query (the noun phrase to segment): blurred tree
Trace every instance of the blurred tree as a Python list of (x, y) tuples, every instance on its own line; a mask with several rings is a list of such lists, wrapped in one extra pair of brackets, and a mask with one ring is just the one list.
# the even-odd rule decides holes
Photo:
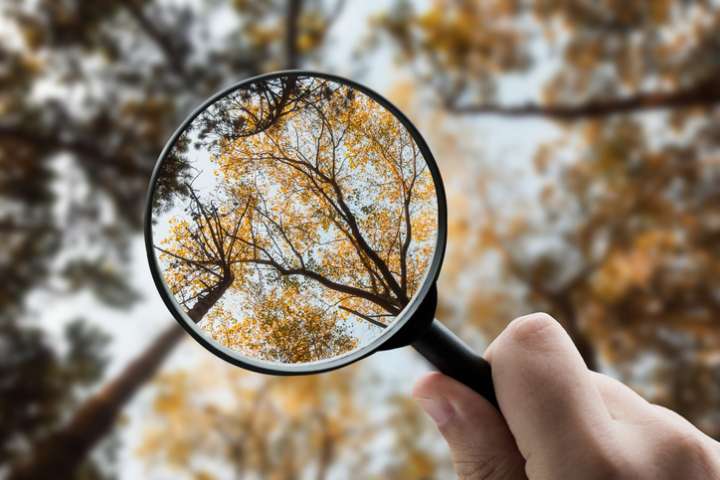
[[(716, 438), (720, 438), (720, 419), (717, 412), (720, 341), (720, 222), (720, 137), (718, 133), (720, 90), (718, 75), (720, 8), (710, 1), (602, 2), (561, 2), (542, 0), (527, 3), (504, 0), (481, 2), (437, 0), (418, 12), (407, 2), (397, 2), (392, 11), (377, 20), (381, 32), (395, 40), (402, 58), (433, 86), (432, 92), (452, 114), (486, 114), (520, 117), (534, 116), (561, 121), (567, 137), (537, 150), (535, 167), (546, 185), (526, 212), (509, 214), (505, 204), (494, 201), (484, 182), (477, 188), (484, 199), (479, 230), (463, 228), (468, 247), (500, 255), (504, 272), (518, 281), (528, 310), (546, 309), (560, 319), (573, 337), (590, 368), (609, 369), (629, 381), (649, 397), (680, 412)], [(504, 80), (518, 74), (535, 74), (550, 70), (538, 100), (518, 101), (499, 88)], [(491, 302), (520, 300), (514, 295), (494, 296), (484, 287), (476, 296)], [(474, 307), (483, 310), (486, 304), (479, 300)]]
[[(575, 167), (565, 169), (568, 151), (552, 144), (538, 151), (536, 162), (552, 185), (539, 205), (550, 220), (568, 205), (550, 198), (585, 185), (587, 190), (569, 199), (570, 206), (593, 200), (589, 217), (605, 223), (614, 214), (610, 209), (601, 215), (593, 190), (632, 186), (642, 189), (658, 168), (661, 193), (632, 199), (617, 235), (603, 226), (584, 227), (601, 245), (588, 256), (566, 238), (558, 221), (539, 223), (536, 218), (499, 218), (491, 229), (468, 213), (450, 226), (452, 238), (467, 239), (465, 254), (456, 256), (467, 273), (481, 248), (502, 253), (505, 274), (519, 280), (520, 295), (504, 280), (495, 292), (486, 281), (469, 302), (471, 317), (505, 322), (507, 313), (547, 307), (563, 321), (577, 319), (575, 335), (584, 334), (603, 368), (614, 368), (641, 387), (648, 385), (647, 395), (681, 411), (708, 432), (719, 437), (716, 327), (694, 320), (694, 314), (717, 321), (718, 275), (717, 207), (719, 120), (717, 109), (718, 7), (708, 0), (563, 2), (553, 0), (460, 2), (446, 0), (418, 13), (406, 2), (381, 19), (379, 25), (397, 41), (403, 55), (448, 108), (463, 116), (486, 113), (559, 119), (568, 133), (567, 148), (578, 142), (582, 148), (569, 154)], [(91, 288), (85, 278), (122, 279), (127, 239), (139, 231), (141, 204), (152, 163), (166, 137), (193, 105), (219, 86), (254, 73), (319, 58), (327, 29), (343, 2), (210, 2), (205, 5), (126, 0), (96, 2), (7, 0), (2, 3), (3, 27), (0, 31), (0, 235), (2, 239), (0, 301), (0, 364), (3, 374), (3, 399), (24, 398), (27, 403), (2, 402), (2, 419), (34, 417), (21, 427), (3, 421), (3, 463), (7, 465), (30, 453), (16, 477), (69, 476), (112, 425), (126, 399), (153, 374), (161, 360), (182, 335), (175, 326), (157, 339), (147, 351), (73, 415), (91, 422), (71, 422), (61, 409), (52, 378), (70, 362), (29, 318), (26, 306), (28, 292)], [(503, 89), (504, 79), (544, 82), (544, 91), (519, 101)], [(536, 254), (535, 249), (521, 249), (521, 240), (541, 237), (572, 247)], [(566, 316), (549, 295), (529, 288), (546, 277), (557, 297), (576, 314)], [(42, 448), (37, 441), (62, 425), (76, 437), (51, 436)], [(645, 216), (649, 197), (668, 202), (666, 218), (658, 207)], [(469, 200), (449, 191), (453, 201), (473, 212)], [(622, 127), (631, 128), (643, 141), (629, 143)], [(577, 283), (566, 283), (586, 265), (590, 267)], [(634, 323), (626, 331), (609, 329), (621, 321)], [(454, 265), (445, 263), (443, 279), (451, 278)], [(216, 29), (218, 16), (230, 20), (225, 29)], [(598, 120), (594, 133), (586, 129), (586, 119)], [(651, 164), (650, 152), (659, 154), (661, 168)], [(124, 302), (106, 291), (100, 294), (116, 304)], [(66, 391), (84, 383), (67, 380)], [(634, 354), (642, 368), (629, 368)], [(631, 161), (626, 152), (636, 152), (641, 159)], [(579, 159), (592, 163), (583, 173)], [(505, 249), (498, 248), (499, 239), (508, 239)], [(606, 325), (597, 312), (611, 316)], [(670, 250), (672, 262), (660, 260)], [(657, 225), (663, 235), (650, 235)], [(97, 470), (95, 461), (82, 467)], [(89, 277), (88, 265), (99, 274)]]
[[(30, 291), (73, 293), (97, 283), (100, 299), (115, 305), (129, 305), (134, 293), (123, 286), (122, 265), (127, 264), (127, 245), (142, 225), (142, 205), (151, 168), (167, 136), (195, 104), (222, 85), (282, 65), (296, 65), (318, 54), (326, 32), (344, 2), (329, 5), (319, 1), (268, 2), (240, 1), (227, 3), (179, 4), (139, 0), (39, 2), (7, 1), (2, 4), (4, 31), (0, 48), (0, 167), (0, 194), (4, 202), (0, 218), (4, 249), (0, 259), (0, 270), (6, 280), (0, 287), (0, 310), (2, 314), (2, 344), (13, 345), (21, 359), (33, 351), (48, 361), (13, 363), (12, 356), (2, 355), (6, 365), (27, 366), (26, 374), (18, 371), (6, 388), (24, 390), (30, 378), (51, 380), (68, 360), (54, 354), (48, 338), (27, 319), (25, 300)], [(86, 459), (87, 452), (108, 432), (123, 405), (150, 376), (183, 334), (174, 324), (119, 375), (79, 407), (70, 419), (53, 415), (38, 418), (39, 428), (18, 429), (1, 439), (8, 444), (8, 464), (21, 459), (11, 476), (18, 478), (67, 477)], [(224, 13), (232, 20), (219, 32), (213, 19)], [(38, 401), (60, 402), (42, 392), (55, 386), (38, 386)], [(179, 185), (167, 185), (168, 199)], [(174, 168), (184, 169), (181, 155)], [(48, 404), (43, 409), (57, 411)]]
[[(201, 366), (203, 376), (184, 370), (163, 375), (156, 382), (158, 389), (153, 406), (153, 419), (147, 424), (139, 453), (148, 465), (176, 469), (191, 478), (220, 478), (228, 476), (228, 469), (238, 478), (281, 479), (310, 478), (345, 478), (430, 479), (447, 470), (448, 465), (438, 460), (422, 442), (424, 431), (419, 428), (422, 413), (407, 399), (386, 399), (368, 387), (360, 391), (367, 398), (358, 398), (356, 382), (371, 380), (358, 377), (358, 368), (351, 367), (326, 374), (279, 379), (272, 377), (252, 375), (241, 370), (218, 369), (214, 363)], [(385, 471), (376, 472), (370, 461), (377, 452), (379, 442), (383, 442), (394, 458)], [(387, 405), (386, 411), (381, 414), (365, 405), (370, 402)], [(393, 424), (392, 434), (388, 440), (388, 424)], [(221, 401), (230, 390), (230, 402)]]
[[(59, 353), (45, 345), (41, 338), (42, 334), (37, 328), (20, 328), (10, 323), (2, 323), (2, 338), (13, 338), (13, 343), (3, 343), (0, 371), (3, 381), (0, 385), (0, 463), (6, 465), (24, 451), (26, 439), (44, 435), (69, 412), (82, 403), (90, 387), (101, 378), (108, 358), (102, 351), (110, 338), (83, 320), (79, 319), (67, 324), (64, 334), (67, 347), (65, 352)], [(84, 464), (81, 471), (83, 478), (105, 478), (104, 474), (94, 464)]]
[[(582, 2), (495, 0), (484, 2), (465, 0), (434, 0), (426, 10), (418, 12), (409, 1), (397, 1), (390, 13), (376, 19), (381, 31), (396, 42), (402, 60), (416, 63), (418, 73), (435, 88), (434, 92), (449, 111), (462, 114), (490, 114), (510, 116), (541, 116), (565, 121), (652, 110), (713, 106), (720, 101), (720, 88), (716, 79), (720, 70), (715, 59), (720, 45), (715, 34), (719, 20), (716, 5), (711, 1), (662, 0), (628, 5), (616, 0), (605, 0), (593, 3)], [(544, 86), (542, 102), (525, 101), (517, 105), (500, 102), (498, 86), (508, 75), (528, 73), (540, 62), (562, 62)]]

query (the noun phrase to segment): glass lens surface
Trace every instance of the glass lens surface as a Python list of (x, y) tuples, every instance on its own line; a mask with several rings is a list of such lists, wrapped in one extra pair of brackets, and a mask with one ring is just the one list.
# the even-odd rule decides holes
[(310, 76), (273, 76), (240, 86), (212, 102), (189, 123), (166, 152), (158, 168), (151, 202), (151, 238), (157, 268), (168, 291), (194, 329), (236, 357), (288, 364), (314, 362), (345, 356), (381, 336), (412, 300), (425, 279), (436, 247), (438, 224), (437, 196), (434, 181), (422, 152), (403, 123), (381, 104), (361, 91), (338, 81)]

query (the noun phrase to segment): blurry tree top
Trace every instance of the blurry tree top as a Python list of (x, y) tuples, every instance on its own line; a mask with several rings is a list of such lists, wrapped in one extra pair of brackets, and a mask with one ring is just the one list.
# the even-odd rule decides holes
[[(716, 60), (720, 52), (717, 31), (720, 26), (718, 6), (710, 0), (692, 1), (661, 0), (650, 2), (627, 2), (611, 0), (584, 2), (493, 0), (483, 2), (436, 0), (426, 9), (417, 11), (409, 1), (396, 2), (390, 12), (377, 20), (381, 31), (389, 35), (397, 45), (402, 59), (415, 64), (425, 79), (432, 84), (448, 110), (458, 113), (516, 116), (546, 116), (564, 121), (651, 110), (713, 105), (720, 102), (720, 86), (717, 80), (720, 70)], [(499, 95), (501, 80), (535, 71), (550, 72), (537, 101), (536, 97), (506, 101)]]
[[(416, 7), (405, 1), (382, 18), (383, 35), (390, 33), (405, 60), (450, 109), (566, 118), (567, 140), (537, 149), (536, 168), (550, 183), (533, 205), (543, 209), (543, 219), (500, 217), (498, 209), (476, 209), (470, 194), (453, 214), (458, 221), (450, 240), (464, 246), (451, 252), (443, 270), (443, 281), (461, 287), (471, 283), (466, 306), (451, 309), (441, 295), (441, 313), (483, 328), (502, 326), (512, 314), (545, 308), (569, 325), (588, 358), (600, 357), (600, 366), (619, 374), (652, 399), (676, 409), (714, 436), (719, 437), (717, 339), (719, 258), (718, 197), (719, 174), (717, 90), (708, 82), (717, 77), (719, 7), (712, 0), (635, 2), (603, 0), (595, 2), (489, 0), (480, 2), (432, 1)], [(2, 357), (2, 419), (2, 462), (7, 463), (27, 452), (79, 461), (107, 430), (82, 432), (83, 450), (62, 442), (47, 450), (29, 448), (66, 418), (81, 397), (75, 387), (90, 384), (102, 354), (56, 356), (43, 330), (30, 326), (22, 312), (26, 295), (37, 287), (68, 293), (94, 291), (115, 305), (126, 305), (132, 294), (119, 286), (124, 274), (126, 240), (138, 232), (149, 171), (166, 138), (193, 106), (219, 87), (266, 70), (302, 64), (327, 52), (326, 34), (342, 3), (300, 1), (166, 2), (119, 0), (114, 2), (8, 0), (2, 4), (3, 24), (0, 34), (0, 176), (2, 252), (0, 298), (3, 344), (11, 347)], [(487, 267), (484, 253), (501, 251), (504, 269), (496, 282), (468, 282), (469, 274)], [(506, 78), (541, 86), (527, 97), (507, 97)], [(461, 174), (481, 190), (492, 178), (481, 178), (468, 167)], [(526, 246), (538, 237), (553, 247), (538, 252)], [(402, 445), (410, 445), (418, 436), (408, 427)], [(114, 411), (100, 410), (104, 418), (116, 419), (119, 402)], [(68, 337), (98, 346), (75, 331)], [(58, 475), (51, 457), (43, 471)], [(84, 478), (100, 478), (104, 473), (92, 468)], [(450, 115), (442, 125), (460, 130)], [(661, 115), (634, 115), (652, 109)], [(400, 417), (395, 431), (408, 426)], [(468, 163), (484, 159), (474, 152)], [(514, 295), (515, 282), (524, 295)]]
[[(400, 61), (411, 65), (450, 114), (534, 116), (563, 121), (565, 137), (541, 146), (535, 153), (533, 173), (545, 183), (527, 209), (509, 215), (505, 200), (493, 202), (488, 193), (490, 179), (477, 179), (481, 204), (478, 224), (459, 231), (476, 250), (500, 253), (507, 277), (517, 279), (527, 306), (510, 310), (546, 309), (565, 324), (590, 367), (612, 369), (650, 398), (675, 409), (715, 436), (720, 435), (720, 420), (717, 415), (720, 337), (720, 137), (718, 103), (720, 99), (720, 6), (711, 1), (583, 2), (493, 0), (485, 2), (436, 0), (421, 10), (402, 0), (378, 20), (380, 38), (387, 34), (398, 48)], [(492, 295), (484, 284), (472, 303), (482, 319), (487, 311), (498, 311), (498, 299), (517, 304), (518, 297), (508, 294), (510, 283), (505, 283)], [(513, 79), (512, 86), (524, 75), (530, 93), (507, 92), (505, 81)]]
[[(0, 46), (0, 113), (0, 161), (7, 173), (0, 186), (6, 209), (1, 219), (9, 250), (0, 265), (9, 281), (0, 290), (0, 306), (16, 307), (30, 288), (63, 278), (47, 268), (51, 259), (62, 249), (72, 262), (88, 252), (71, 252), (67, 242), (77, 245), (85, 241), (98, 245), (111, 263), (123, 252), (126, 235), (137, 231), (141, 223), (143, 202), (151, 169), (166, 139), (193, 107), (221, 86), (319, 54), (322, 39), (341, 7), (310, 0), (291, 8), (284, 2), (189, 3), (185, 4), (123, 0), (99, 2), (41, 0), (33, 3), (10, 0), (1, 6), (6, 25)], [(53, 211), (57, 197), (51, 186), (70, 172), (83, 184), (65, 210)], [(21, 259), (34, 267), (23, 270), (11, 267), (10, 260)], [(54, 165), (59, 153), (69, 160), (58, 173)], [(95, 254), (86, 264), (97, 265), (100, 261)], [(292, 41), (286, 41), (286, 30), (293, 30)], [(217, 23), (218, 15), (225, 15), (223, 22)]]
[[(113, 308), (127, 308), (139, 295), (127, 286), (129, 241), (138, 235), (150, 171), (166, 139), (194, 106), (220, 87), (267, 70), (282, 68), (319, 55), (325, 35), (340, 6), (309, 0), (302, 2), (263, 1), (183, 3), (124, 0), (97, 2), (40, 0), (36, 2), (9, 0), (0, 5), (0, 168), (0, 237), (3, 245), (0, 268), (4, 280), (0, 288), (0, 341), (7, 347), (0, 362), (4, 380), (0, 417), (15, 420), (3, 423), (0, 439), (3, 465), (25, 454), (36, 439), (43, 438), (67, 418), (86, 395), (82, 388), (100, 379), (101, 373), (89, 374), (104, 363), (100, 347), (82, 358), (66, 356), (33, 321), (39, 305), (26, 305), (28, 294), (39, 291), (62, 298), (89, 291)], [(127, 375), (114, 385), (124, 398), (101, 418), (114, 419), (129, 392), (143, 381), (140, 374), (134, 384)], [(61, 442), (53, 449), (58, 458), (83, 462), (86, 449)], [(86, 328), (81, 347), (94, 348), (101, 334), (79, 322), (75, 328)], [(98, 421), (96, 430), (80, 432), (90, 445), (106, 432)], [(95, 479), (104, 475), (89, 463), (83, 474)], [(156, 359), (169, 349), (162, 345), (142, 359)], [(40, 471), (63, 475), (49, 460)], [(132, 374), (151, 372), (147, 367), (128, 371)], [(173, 168), (184, 169), (181, 155)], [(177, 191), (177, 185), (165, 185), (166, 190)], [(35, 451), (40, 456), (52, 453)]]
[[(189, 473), (196, 478), (221, 478), (228, 469), (238, 475), (261, 478), (391, 478), (396, 479), (441, 478), (450, 473), (449, 459), (434, 451), (424, 415), (409, 398), (379, 392), (377, 380), (367, 376), (356, 366), (326, 374), (278, 379), (270, 376), (255, 376), (238, 369), (220, 369), (214, 363), (200, 365), (201, 374), (194, 370), (183, 370), (162, 375), (155, 383), (158, 393), (153, 402), (153, 415), (144, 427), (142, 441), (138, 453), (152, 471), (154, 466), (169, 466), (173, 471)], [(199, 462), (205, 457), (223, 461), (210, 464)], [(231, 394), (227, 402), (220, 401), (229, 390)]]

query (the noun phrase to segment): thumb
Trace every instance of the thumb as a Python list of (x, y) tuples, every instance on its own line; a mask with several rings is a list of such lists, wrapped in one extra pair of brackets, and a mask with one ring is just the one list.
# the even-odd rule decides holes
[(420, 379), (413, 390), (413, 395), (421, 406), (436, 424), (449, 446), (457, 475), (461, 480), (526, 479), (524, 468), (525, 461), (519, 452), (507, 425), (498, 411), (482, 397), (464, 385), (440, 373), (433, 372)]
[[(515, 319), (492, 343), (484, 355), (492, 365), (492, 376), (499, 404), (520, 451), (527, 460), (526, 471), (543, 478), (579, 478), (577, 471), (564, 471), (583, 464), (579, 459), (590, 465), (596, 455), (609, 453), (616, 443), (612, 420), (594, 380), (569, 336), (559, 323), (546, 314), (533, 314)], [(567, 458), (574, 458), (575, 462), (568, 462)]]

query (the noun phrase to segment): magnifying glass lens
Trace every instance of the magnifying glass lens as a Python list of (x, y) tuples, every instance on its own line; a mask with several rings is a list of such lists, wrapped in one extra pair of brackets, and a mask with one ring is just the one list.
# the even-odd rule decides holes
[(156, 170), (151, 200), (151, 245), (154, 264), (167, 300), (190, 329), (217, 351), (235, 358), (275, 364), (303, 364), (341, 358), (378, 344), (413, 302), (430, 274), (432, 260), (438, 246), (438, 197), (435, 181), (427, 161), (406, 123), (370, 92), (331, 78), (290, 73), (264, 77), (240, 85), (208, 101), (178, 132), (164, 152)]

